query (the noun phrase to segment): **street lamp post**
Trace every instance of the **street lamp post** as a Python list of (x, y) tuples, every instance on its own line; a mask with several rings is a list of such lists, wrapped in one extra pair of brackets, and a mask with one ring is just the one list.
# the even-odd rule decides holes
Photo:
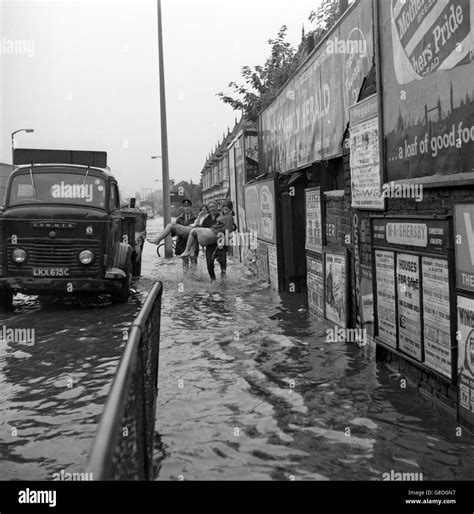
[(15, 134), (22, 132), (30, 133), (34, 133), (34, 129), (19, 129), (11, 133), (11, 138), (12, 158), (12, 165), (14, 165), (14, 158), (15, 138)]
[[(165, 83), (164, 72), (163, 44), (162, 31), (162, 23), (161, 0), (157, 0), (158, 42), (159, 68), (160, 100), (161, 128), (162, 173), (163, 185), (163, 207), (164, 227), (171, 222), (170, 193), (168, 150), (167, 124), (166, 107)], [(171, 236), (167, 236), (165, 240), (165, 257), (169, 258), (173, 257), (173, 253)]]

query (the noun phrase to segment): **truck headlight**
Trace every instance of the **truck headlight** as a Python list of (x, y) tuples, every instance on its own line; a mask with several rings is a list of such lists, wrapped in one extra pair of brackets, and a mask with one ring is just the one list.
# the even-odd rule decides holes
[(79, 255), (79, 260), (82, 264), (87, 265), (91, 263), (93, 259), (93, 255), (91, 251), (87, 250), (83, 250)]
[(26, 259), (27, 255), (26, 251), (20, 248), (15, 248), (12, 253), (12, 257), (15, 263), (19, 264), (23, 263)]

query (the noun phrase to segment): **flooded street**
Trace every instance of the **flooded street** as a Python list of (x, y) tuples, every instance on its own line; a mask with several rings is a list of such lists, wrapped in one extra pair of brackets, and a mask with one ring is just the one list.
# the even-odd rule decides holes
[(164, 282), (158, 400), (156, 429), (159, 435), (157, 458), (157, 480), (283, 480), (292, 479), (317, 480), (383, 480), (383, 473), (399, 472), (422, 473), (423, 480), (451, 480), (471, 479), (474, 475), (474, 438), (464, 431), (462, 437), (456, 437), (456, 422), (434, 406), (411, 387), (401, 388), (399, 379), (383, 366), (375, 364), (375, 346), (360, 347), (354, 343), (328, 343), (324, 340), (329, 323), (308, 316), (305, 295), (280, 295), (246, 274), (242, 265), (235, 261), (229, 265), (227, 281), (210, 284), (202, 258), (195, 277), (183, 277), (180, 260), (147, 259), (145, 273)]
[[(8, 328), (35, 328), (35, 343), (0, 343), (0, 479), (52, 479), (53, 473), (81, 471), (88, 457), (97, 425), (124, 343), (124, 333), (156, 280), (164, 284), (156, 433), (156, 480), (299, 480), (383, 480), (383, 473), (398, 472), (422, 473), (423, 480), (473, 479), (474, 473), (474, 438), (464, 431), (461, 437), (456, 436), (457, 423), (411, 388), (402, 389), (398, 378), (381, 365), (375, 365), (375, 346), (324, 342), (329, 323), (308, 316), (305, 295), (279, 295), (249, 275), (238, 261), (229, 262), (227, 281), (211, 284), (202, 258), (195, 276), (183, 276), (181, 260), (158, 259), (153, 245), (146, 244), (141, 278), (134, 285), (136, 291), (128, 305), (112, 305), (107, 301), (41, 304), (35, 297), (15, 298), (15, 312), (2, 315), (0, 323)], [(148, 221), (148, 237), (156, 235), (161, 219)]]

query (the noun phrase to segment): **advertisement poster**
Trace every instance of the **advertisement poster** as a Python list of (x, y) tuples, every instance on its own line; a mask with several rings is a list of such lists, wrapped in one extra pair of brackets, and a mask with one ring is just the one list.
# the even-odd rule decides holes
[(286, 172), (315, 162), (342, 154), (342, 146), (343, 134), (349, 120), (349, 107), (356, 102), (364, 79), (369, 73), (373, 57), (372, 3), (365, 0), (354, 5), (344, 16), (341, 22), (322, 43), (308, 62), (304, 64), (288, 82), (275, 99), (259, 116), (259, 131), (261, 156), (260, 173)]
[(276, 243), (275, 199), (274, 183), (273, 179), (245, 186), (245, 198), (247, 231), (256, 232), (258, 239), (271, 243)]
[(325, 317), (346, 329), (347, 324), (347, 286), (346, 259), (345, 255), (335, 254), (327, 252), (325, 254)]
[(448, 261), (443, 259), (434, 259), (430, 257), (422, 257), (423, 299), (424, 337), (425, 361), (426, 365), (447, 377), (451, 379), (451, 334), (449, 280)]
[(321, 194), (320, 188), (316, 188), (314, 189), (305, 191), (306, 195), (306, 241), (305, 246), (306, 250), (313, 251), (313, 252), (322, 253), (322, 247), (323, 243), (322, 236), (322, 217)]
[(474, 91), (473, 87), (474, 65), (474, 36), (474, 6), (470, 0), (417, 1), (385, 0), (379, 3), (379, 24), (381, 49), (384, 134), (385, 138), (387, 181), (408, 179), (434, 175), (447, 175), (471, 171), (474, 158)]
[(474, 204), (465, 203), (467, 204), (455, 204), (455, 243), (456, 265), (456, 282), (457, 288), (474, 293)]
[(460, 417), (469, 419), (471, 423), (474, 421), (474, 300), (463, 296), (457, 296), (458, 323), (459, 337), (458, 346), (459, 350), (458, 357), (459, 382)]
[(268, 245), (260, 242), (257, 246), (257, 269), (259, 278), (268, 282), (269, 278), (268, 257)]
[(384, 210), (385, 202), (381, 192), (382, 183), (379, 159), (379, 132), (377, 110), (377, 98), (375, 94), (354, 106), (350, 109), (350, 156), (352, 207), (360, 209), (375, 209)]
[(275, 245), (268, 245), (268, 262), (269, 276), (270, 284), (272, 288), (278, 291), (279, 287), (278, 280), (278, 268), (277, 249)]
[(395, 289), (395, 279), (394, 256), (393, 252), (375, 250), (376, 279), (377, 297), (378, 329), (378, 337), (389, 346), (396, 348), (397, 344), (396, 329)]
[(324, 316), (324, 281), (322, 260), (307, 255), (307, 279), (308, 301), (309, 311), (320, 316)]
[(399, 349), (414, 358), (420, 361), (422, 360), (421, 331), (420, 294), (420, 280), (419, 257), (414, 255), (402, 254), (397, 254), (397, 275), (398, 309), (399, 345)]

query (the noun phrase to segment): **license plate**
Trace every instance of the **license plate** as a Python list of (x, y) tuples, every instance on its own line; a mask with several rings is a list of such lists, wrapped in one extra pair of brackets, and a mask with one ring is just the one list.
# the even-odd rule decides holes
[(41, 267), (39, 268), (33, 268), (33, 276), (39, 278), (64, 277), (69, 277), (69, 268), (49, 268)]

